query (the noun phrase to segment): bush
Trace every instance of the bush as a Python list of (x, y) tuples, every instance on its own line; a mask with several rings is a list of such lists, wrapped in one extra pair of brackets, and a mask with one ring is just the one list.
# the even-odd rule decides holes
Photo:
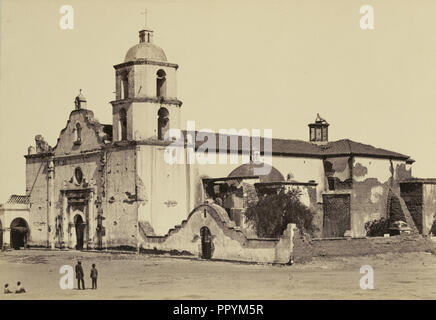
[(247, 219), (254, 227), (258, 236), (264, 238), (278, 238), (284, 231), (289, 223), (295, 223), (302, 234), (306, 233), (312, 236), (315, 229), (312, 223), (314, 214), (310, 209), (300, 202), (300, 198), (301, 192), (297, 189), (286, 190), (285, 188), (279, 188), (276, 192), (259, 195), (259, 201), (253, 206), (247, 209), (245, 214)]
[(384, 236), (384, 234), (389, 233), (389, 220), (385, 218), (380, 218), (382, 219), (365, 222), (365, 225), (366, 235), (370, 237)]

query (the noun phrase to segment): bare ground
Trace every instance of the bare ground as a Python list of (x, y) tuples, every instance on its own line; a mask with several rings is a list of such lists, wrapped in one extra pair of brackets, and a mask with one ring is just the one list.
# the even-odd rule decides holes
[[(338, 258), (318, 258), (306, 264), (287, 266), (259, 265), (214, 261), (206, 261), (197, 259), (128, 253), (118, 253), (67, 251), (21, 250), (0, 253), (0, 284), (9, 283), (13, 290), (17, 281), (21, 281), (28, 292), (24, 294), (0, 294), (1, 299), (436, 299), (436, 255), (429, 253), (380, 254), (373, 256)], [(64, 290), (60, 288), (59, 282), (61, 275), (58, 271), (62, 265), (75, 265), (77, 259), (81, 260), (84, 267), (86, 290)], [(371, 265), (374, 270), (374, 290), (362, 290), (359, 285), (359, 281), (362, 276), (359, 271), (362, 265)], [(92, 263), (96, 263), (99, 273), (98, 290), (89, 290), (90, 284), (89, 271)]]

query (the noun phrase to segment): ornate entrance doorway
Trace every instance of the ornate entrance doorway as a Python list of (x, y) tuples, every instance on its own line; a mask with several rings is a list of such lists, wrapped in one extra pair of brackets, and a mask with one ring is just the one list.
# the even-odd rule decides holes
[(74, 218), (74, 223), (76, 234), (76, 250), (81, 250), (83, 249), (84, 241), (84, 234), (85, 224), (82, 218), (78, 213)]

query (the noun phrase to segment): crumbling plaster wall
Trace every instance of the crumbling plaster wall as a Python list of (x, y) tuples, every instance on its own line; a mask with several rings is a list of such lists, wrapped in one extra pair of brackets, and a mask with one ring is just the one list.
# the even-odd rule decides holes
[(316, 190), (316, 202), (322, 202), (322, 193), (325, 188), (325, 177), (322, 159), (315, 158), (301, 157), (293, 157), (277, 156), (273, 156), (272, 164), (284, 177), (287, 180), (302, 182), (307, 182), (312, 180), (317, 183)]
[(107, 247), (130, 246), (136, 247), (137, 241), (137, 220), (136, 183), (135, 146), (130, 147), (107, 149), (107, 158), (105, 174), (106, 175), (105, 196), (103, 199), (103, 212), (105, 219), (102, 223), (106, 230), (104, 242)]
[(47, 196), (48, 192), (47, 187), (47, 169), (48, 159), (45, 157), (28, 157), (26, 160), (26, 195), (30, 196), (29, 199), (30, 204), (29, 225), (31, 232), (28, 241), (28, 245), (43, 246), (47, 246), (47, 240), (48, 227), (47, 220)]
[[(323, 163), (324, 164), (325, 180), (328, 184), (329, 179), (333, 180), (330, 183), (335, 190), (352, 189), (351, 177), (352, 175), (351, 171), (352, 163), (351, 165), (352, 157), (331, 157), (325, 159)], [(330, 185), (326, 185), (326, 189), (330, 189)]]
[(423, 234), (429, 234), (432, 227), (433, 223), (435, 223), (436, 217), (436, 184), (424, 184), (423, 189)]
[[(279, 156), (273, 155), (271, 165), (279, 171), (283, 176), (285, 180), (289, 178), (289, 180), (301, 182), (307, 182), (311, 180), (315, 181), (317, 183), (316, 190), (317, 202), (322, 202), (322, 192), (324, 191), (325, 185), (323, 162), (321, 159), (297, 157), (291, 157)], [(241, 165), (248, 162), (242, 155), (238, 155), (238, 159), (236, 164), (227, 163), (222, 165), (218, 163), (218, 157), (216, 157), (217, 163), (215, 164), (200, 164), (196, 162), (196, 164), (190, 166), (190, 178), (192, 182), (191, 189), (191, 193), (193, 197), (192, 207), (196, 207), (205, 201), (204, 194), (202, 187), (202, 178), (211, 178), (226, 177), (235, 169)]]
[(351, 201), (351, 232), (353, 237), (365, 236), (365, 223), (374, 219), (387, 218), (387, 202), (389, 189), (399, 195), (399, 181), (402, 179), (410, 178), (411, 174), (410, 168), (407, 169), (405, 161), (359, 157), (354, 157), (352, 170), (353, 176), (353, 187)]

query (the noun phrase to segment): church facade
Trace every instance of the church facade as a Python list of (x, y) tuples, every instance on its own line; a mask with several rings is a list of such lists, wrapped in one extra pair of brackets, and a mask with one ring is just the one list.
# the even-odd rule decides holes
[[(255, 235), (246, 224), (243, 214), (260, 189), (281, 186), (300, 189), (302, 202), (316, 213), (315, 222), (318, 228), (317, 237), (360, 237), (366, 235), (364, 226), (367, 221), (390, 215), (390, 201), (399, 195), (401, 181), (412, 178), (411, 168), (413, 161), (409, 156), (348, 140), (328, 141), (329, 124), (319, 116), (309, 126), (309, 137), (307, 141), (280, 139), (271, 139), (272, 166), (266, 175), (257, 175), (254, 149), (243, 150), (240, 143), (237, 152), (238, 163), (216, 164), (170, 164), (165, 159), (165, 153), (171, 143), (165, 136), (169, 129), (181, 127), (182, 102), (177, 97), (177, 64), (168, 62), (164, 51), (153, 43), (153, 31), (140, 30), (138, 43), (127, 51), (124, 62), (115, 65), (116, 99), (111, 102), (113, 119), (112, 124), (101, 124), (94, 117), (82, 92), (76, 97), (75, 105), (54, 147), (49, 146), (39, 134), (35, 139), (37, 145), (29, 147), (26, 157), (26, 195), (29, 205), (26, 239), (28, 245), (55, 248), (92, 249), (132, 247), (153, 248), (155, 243), (161, 243), (176, 230), (191, 228), (185, 237), (167, 250), (188, 248), (205, 237), (207, 225), (207, 212), (211, 212), (220, 229), (225, 224), (234, 231), (222, 233), (230, 237), (237, 230), (236, 239), (246, 247)], [(201, 142), (195, 142), (195, 153), (230, 153), (232, 136), (225, 136), (228, 146), (205, 151), (200, 148)], [(206, 205), (203, 218), (190, 217)], [(195, 218), (198, 223), (186, 226), (186, 221)], [(186, 143), (179, 146), (188, 157)], [(245, 138), (237, 135), (236, 139), (239, 143)], [(219, 239), (214, 246), (219, 253)], [(253, 146), (254, 139), (247, 137)], [(240, 234), (244, 235), (244, 240), (239, 240)]]

